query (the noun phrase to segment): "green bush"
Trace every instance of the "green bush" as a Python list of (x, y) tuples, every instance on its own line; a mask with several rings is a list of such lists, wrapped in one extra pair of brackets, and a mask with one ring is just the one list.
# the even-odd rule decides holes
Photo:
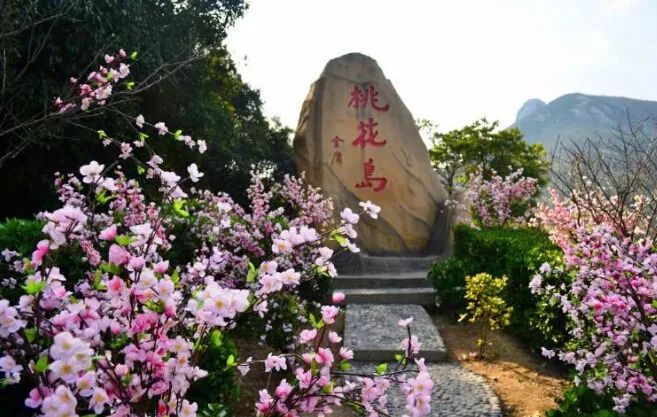
[(220, 331), (214, 331), (211, 336), (209, 346), (200, 361), (199, 366), (208, 371), (208, 375), (192, 384), (188, 394), (189, 400), (197, 402), (199, 413), (212, 417), (218, 417), (232, 414), (232, 409), (235, 404), (235, 400), (240, 397), (240, 388), (236, 376), (236, 367), (227, 365), (231, 355), (234, 362), (239, 363), (238, 353), (235, 343), (228, 337)]
[(578, 386), (571, 386), (564, 391), (563, 398), (557, 401), (558, 405), (557, 408), (550, 410), (546, 413), (546, 417), (657, 417), (657, 409), (654, 404), (643, 401), (632, 403), (623, 415), (613, 410), (614, 404), (611, 396), (596, 394), (594, 391), (582, 384)]
[(547, 234), (539, 230), (527, 228), (517, 229), (500, 228), (478, 229), (465, 225), (457, 225), (454, 229), (454, 255), (443, 262), (434, 264), (429, 274), (429, 278), (436, 289), (442, 311), (453, 315), (464, 310), (465, 306), (464, 291), (466, 276), (485, 272), (495, 276), (507, 276), (509, 281), (503, 297), (514, 310), (511, 319), (511, 323), (506, 331), (515, 335), (534, 348), (558, 346), (565, 338), (566, 321), (554, 303), (536, 297), (531, 294), (528, 287), (530, 280), (544, 262), (555, 264), (561, 260), (561, 250), (551, 242)]
[(44, 233), (40, 230), (43, 228), (44, 222), (34, 219), (17, 219), (8, 219), (0, 224), (0, 250), (9, 249), (14, 250), (25, 256), (31, 256), (32, 251), (36, 249), (36, 243), (44, 238)]
[[(21, 257), (31, 259), (32, 253), (36, 248), (38, 242), (46, 238), (42, 230), (44, 222), (37, 219), (9, 219), (0, 223), (0, 251), (7, 249), (13, 250), (19, 253)], [(68, 281), (76, 282), (83, 278), (85, 273), (85, 264), (79, 257), (80, 250), (77, 245), (71, 245), (60, 249), (53, 253), (54, 258), (54, 262)], [(1, 296), (15, 302), (22, 291), (10, 288), (4, 287), (0, 289)], [(4, 277), (11, 276), (4, 262), (0, 262), (0, 274)]]

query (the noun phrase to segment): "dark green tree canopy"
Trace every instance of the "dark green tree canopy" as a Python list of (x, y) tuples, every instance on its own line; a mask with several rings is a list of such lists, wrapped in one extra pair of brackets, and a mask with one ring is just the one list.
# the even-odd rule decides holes
[(441, 175), (450, 194), (455, 184), (466, 181), (468, 175), (482, 169), (485, 176), (490, 176), (493, 171), (503, 176), (522, 168), (524, 176), (536, 178), (541, 186), (547, 182), (548, 164), (544, 147), (540, 144), (529, 145), (524, 141), (522, 133), (516, 128), (502, 130), (498, 129), (499, 122), (489, 122), (484, 118), (462, 128), (449, 131), (445, 133), (436, 132), (434, 126), (426, 122), (421, 122), (420, 128), (428, 132), (433, 145), (429, 151), (430, 158), (434, 167)]
[[(290, 130), (264, 117), (259, 92), (243, 82), (225, 46), (226, 31), (247, 9), (246, 0), (32, 0), (0, 0), (0, 158), (0, 176), (13, 181), (0, 181), (0, 217), (25, 216), (52, 207), (56, 202), (54, 192), (46, 193), (41, 190), (52, 190), (53, 172), (75, 172), (79, 165), (94, 159), (100, 162), (113, 158), (99, 143), (94, 131), (102, 128), (115, 136), (130, 139), (133, 134), (119, 114), (107, 112), (83, 120), (84, 129), (65, 123), (54, 123), (38, 128), (21, 128), (21, 123), (51, 108), (54, 97), (67, 94), (68, 80), (98, 67), (105, 52), (115, 52), (120, 48), (138, 52), (138, 60), (131, 65), (131, 77), (138, 83), (145, 80), (148, 87), (117, 105), (124, 114), (141, 114), (150, 122), (164, 121), (172, 129), (180, 129), (195, 139), (205, 139), (209, 150), (202, 156), (190, 151), (189, 155), (167, 152), (172, 146), (163, 140), (155, 145), (179, 171), (184, 161), (195, 160), (206, 174), (199, 186), (230, 192), (240, 202), (248, 183), (250, 166), (263, 160), (270, 160), (283, 172), (291, 172)], [(40, 190), (37, 194), (26, 190)]]

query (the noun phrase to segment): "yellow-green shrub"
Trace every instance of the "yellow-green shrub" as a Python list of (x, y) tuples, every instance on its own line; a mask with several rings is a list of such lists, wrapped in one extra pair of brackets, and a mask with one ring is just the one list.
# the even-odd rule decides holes
[(491, 275), (487, 273), (479, 273), (473, 276), (466, 276), (466, 289), (465, 298), (467, 302), (466, 313), (461, 316), (459, 322), (467, 318), (470, 323), (474, 323), (479, 325), (479, 337), (477, 342), (479, 349), (479, 355), (483, 357), (485, 353), (485, 349), (488, 343), (488, 332), (498, 330), (506, 326), (510, 323), (510, 319), (513, 308), (509, 306), (501, 295), (506, 287), (508, 279), (505, 275), (500, 278), (495, 278)]

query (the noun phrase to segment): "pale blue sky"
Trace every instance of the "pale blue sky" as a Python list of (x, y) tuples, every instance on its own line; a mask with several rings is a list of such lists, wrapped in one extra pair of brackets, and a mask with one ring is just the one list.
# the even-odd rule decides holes
[(500, 120), (503, 126), (512, 123), (521, 104), (529, 98), (540, 98), (547, 102), (564, 94), (577, 92), (657, 100), (657, 0), (515, 1), (325, 0), (252, 0), (245, 16), (229, 32), (227, 43), (245, 80), (261, 91), (267, 116), (279, 116), (284, 124), (295, 128), (302, 103), (312, 82), (316, 80), (328, 60), (349, 52), (361, 52), (375, 58), (415, 117), (427, 118), (437, 122), (442, 130), (460, 127), (482, 116)]

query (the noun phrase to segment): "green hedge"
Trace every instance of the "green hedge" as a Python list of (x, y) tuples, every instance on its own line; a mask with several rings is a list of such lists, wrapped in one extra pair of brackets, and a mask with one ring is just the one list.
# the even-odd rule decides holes
[(485, 272), (497, 277), (505, 274), (509, 280), (504, 296), (507, 301), (514, 309), (510, 326), (506, 329), (534, 348), (559, 345), (565, 339), (566, 321), (556, 306), (531, 294), (528, 287), (530, 280), (544, 262), (557, 263), (561, 257), (561, 250), (551, 242), (547, 234), (537, 229), (506, 229), (502, 228), (486, 229), (478, 229), (465, 225), (457, 225), (454, 229), (454, 255), (443, 262), (434, 264), (429, 274), (430, 279), (437, 291), (442, 311), (455, 315), (463, 310), (465, 306), (464, 294), (465, 276)]

